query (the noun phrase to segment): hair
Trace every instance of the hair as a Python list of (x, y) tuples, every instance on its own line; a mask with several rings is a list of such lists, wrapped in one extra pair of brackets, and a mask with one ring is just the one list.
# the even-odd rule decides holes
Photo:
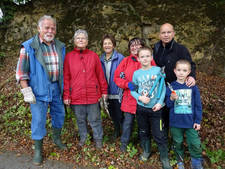
[(84, 34), (87, 40), (88, 40), (88, 35), (86, 31), (82, 29), (78, 29), (75, 33), (73, 39), (74, 37), (74, 41), (76, 37), (80, 34)]
[(175, 69), (176, 68), (178, 64), (187, 64), (189, 67), (191, 71), (191, 64), (188, 60), (182, 59), (180, 60), (178, 60), (175, 65)]
[(55, 19), (54, 19), (49, 15), (45, 15), (41, 17), (38, 21), (38, 25), (41, 30), (42, 30), (42, 22), (45, 20), (49, 20), (53, 21), (55, 25), (55, 30), (56, 28), (56, 23)]
[(128, 46), (128, 50), (131, 54), (130, 47), (132, 43), (139, 44), (143, 47), (145, 46), (145, 44), (143, 40), (138, 37), (134, 37), (136, 38), (133, 38), (129, 41)]
[(112, 35), (106, 35), (102, 37), (101, 41), (101, 45), (102, 47), (105, 39), (110, 39), (114, 46), (115, 48), (116, 46), (116, 41), (114, 36)]
[(139, 52), (141, 51), (148, 50), (152, 56), (152, 54), (151, 50), (148, 46), (144, 46), (139, 48), (137, 54), (139, 58)]

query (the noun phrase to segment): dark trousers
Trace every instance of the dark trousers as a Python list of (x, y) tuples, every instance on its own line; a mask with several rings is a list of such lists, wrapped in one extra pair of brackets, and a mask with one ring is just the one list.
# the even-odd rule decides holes
[(162, 118), (164, 123), (164, 127), (169, 128), (169, 115), (170, 109), (166, 106), (165, 105), (162, 109)]
[(160, 147), (165, 147), (167, 146), (166, 137), (164, 136), (163, 127), (162, 116), (161, 118), (162, 113), (162, 109), (161, 109), (158, 111), (155, 112), (151, 109), (153, 108), (146, 108), (142, 106), (138, 105), (137, 106), (137, 120), (140, 132), (139, 135), (141, 138), (141, 140), (147, 140), (151, 139), (151, 129), (152, 131), (152, 135), (156, 142), (159, 148)]
[(165, 105), (162, 109), (163, 111), (162, 112), (162, 116), (164, 127), (164, 134), (167, 140), (169, 133), (169, 119), (170, 109), (166, 106)]
[(108, 99), (107, 102), (109, 103), (108, 107), (109, 113), (111, 117), (113, 122), (119, 124), (121, 127), (123, 124), (124, 118), (124, 114), (122, 110), (120, 109), (121, 107), (121, 103), (119, 103), (118, 99)]

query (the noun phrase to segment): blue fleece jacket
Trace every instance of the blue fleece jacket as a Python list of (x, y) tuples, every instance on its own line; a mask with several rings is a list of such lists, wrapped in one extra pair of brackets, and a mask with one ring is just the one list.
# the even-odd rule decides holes
[(202, 114), (202, 107), (199, 89), (198, 89), (197, 85), (190, 87), (186, 86), (186, 84), (181, 84), (175, 81), (171, 83), (171, 85), (178, 96), (178, 99), (171, 101), (170, 98), (171, 94), (171, 90), (167, 87), (166, 92), (166, 104), (169, 109), (170, 107), (170, 120), (169, 125), (173, 127), (182, 128), (193, 128), (194, 123), (199, 124), (201, 124)]
[[(117, 95), (118, 95), (118, 87), (115, 83), (113, 79), (114, 79), (114, 73), (116, 69), (120, 63), (124, 58), (123, 54), (117, 53), (114, 49), (113, 54), (114, 52), (111, 65), (110, 70), (110, 77), (108, 85), (108, 94)], [(102, 57), (100, 59), (103, 70), (105, 75), (105, 79), (107, 79), (106, 75), (106, 71), (104, 62), (105, 52)]]

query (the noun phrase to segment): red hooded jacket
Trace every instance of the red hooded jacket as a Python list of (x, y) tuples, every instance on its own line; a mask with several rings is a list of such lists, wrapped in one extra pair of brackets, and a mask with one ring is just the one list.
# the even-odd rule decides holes
[[(114, 76), (114, 81), (120, 88), (124, 89), (124, 91), (121, 106), (121, 110), (125, 112), (130, 112), (128, 113), (136, 114), (137, 101), (133, 97), (130, 92), (130, 90), (128, 87), (128, 83), (132, 81), (133, 73), (137, 70), (141, 68), (141, 64), (136, 59), (136, 57), (132, 56), (132, 53), (131, 55), (125, 58), (124, 58), (115, 71)], [(123, 72), (124, 72), (125, 75), (125, 79), (120, 78), (120, 73)], [(157, 66), (156, 65), (153, 59), (151, 62), (152, 67), (153, 66)]]
[(64, 72), (64, 81), (63, 100), (71, 100), (71, 104), (81, 105), (82, 104), (93, 104), (98, 102), (98, 99), (102, 97), (102, 94), (107, 94), (107, 84), (98, 55), (94, 52), (86, 48), (85, 50), (79, 50), (75, 47), (73, 51), (72, 51), (65, 55), (63, 74)]

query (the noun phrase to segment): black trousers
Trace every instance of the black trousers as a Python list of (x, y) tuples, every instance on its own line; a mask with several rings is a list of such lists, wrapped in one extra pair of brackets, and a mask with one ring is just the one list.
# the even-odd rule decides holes
[(111, 117), (113, 122), (116, 123), (117, 123), (121, 126), (123, 125), (124, 117), (124, 113), (121, 109), (121, 103), (119, 103), (118, 99), (109, 99), (107, 100), (109, 104), (108, 107), (109, 113)]
[(165, 105), (162, 109), (163, 113), (162, 111), (162, 118), (164, 123), (164, 127), (169, 128), (169, 120), (170, 108), (169, 108), (166, 106)]
[(146, 108), (142, 106), (138, 105), (137, 106), (137, 120), (140, 132), (139, 135), (141, 138), (141, 140), (147, 140), (151, 139), (151, 132), (152, 130), (152, 135), (156, 142), (159, 147), (163, 147), (167, 146), (166, 138), (164, 135), (162, 117), (162, 109), (161, 109), (158, 111), (155, 112), (151, 109), (153, 108)]

